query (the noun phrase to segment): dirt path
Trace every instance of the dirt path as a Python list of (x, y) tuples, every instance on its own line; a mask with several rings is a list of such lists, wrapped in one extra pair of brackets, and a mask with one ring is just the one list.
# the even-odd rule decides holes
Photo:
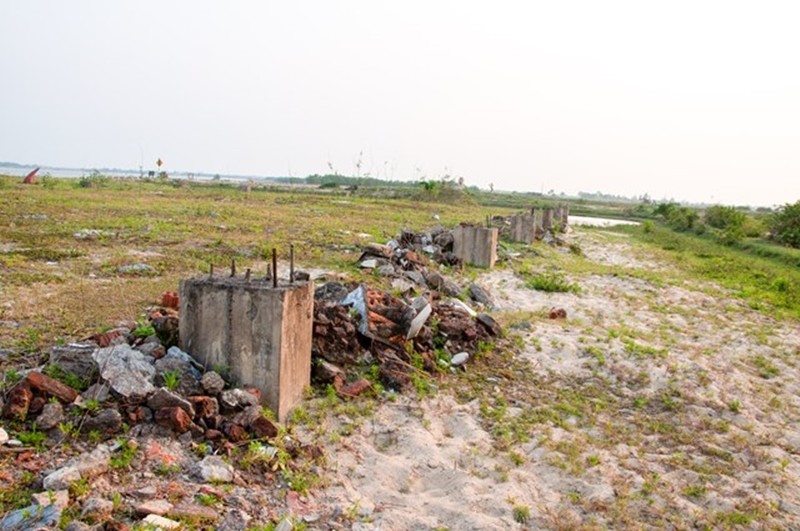
[[(536, 381), (507, 383), (486, 375), (496, 405), (482, 413), (480, 400), (460, 404), (448, 391), (422, 403), (402, 397), (382, 405), (370, 419), (336, 447), (329, 447), (330, 486), (314, 495), (309, 504), (333, 505), (353, 518), (353, 529), (537, 529), (616, 528), (761, 527), (800, 528), (800, 427), (798, 423), (800, 331), (796, 322), (779, 321), (751, 310), (742, 301), (718, 296), (720, 288), (658, 280), (658, 273), (669, 271), (670, 265), (642, 255), (619, 235), (597, 231), (580, 231), (569, 237), (583, 248), (585, 260), (643, 274), (589, 274), (573, 278), (581, 287), (580, 294), (546, 293), (530, 290), (508, 269), (495, 270), (479, 279), (496, 297), (514, 332), (523, 338), (520, 356), (530, 362)], [(487, 413), (504, 426), (523, 426), (527, 432), (510, 450), (501, 449), (488, 430)], [(550, 320), (544, 315), (552, 306), (566, 309), (567, 319)]]

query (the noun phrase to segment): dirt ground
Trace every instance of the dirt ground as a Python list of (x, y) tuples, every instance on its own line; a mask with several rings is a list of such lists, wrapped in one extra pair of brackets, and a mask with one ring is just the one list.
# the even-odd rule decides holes
[[(502, 452), (481, 416), (479, 400), (462, 403), (446, 390), (421, 403), (407, 397), (385, 403), (354, 434), (329, 449), (329, 487), (309, 497), (308, 506), (334, 506), (354, 517), (353, 529), (442, 529), (745, 528), (800, 528), (800, 427), (798, 423), (800, 330), (796, 322), (782, 321), (752, 310), (714, 285), (659, 279), (671, 266), (634, 248), (618, 233), (579, 230), (567, 237), (581, 246), (586, 260), (644, 274), (639, 277), (623, 274), (571, 276), (581, 289), (578, 294), (546, 293), (527, 289), (509, 268), (483, 274), (478, 282), (491, 290), (505, 315), (512, 317), (511, 332), (523, 338), (520, 356), (530, 362), (537, 384), (498, 382), (492, 392), (509, 403), (506, 416), (522, 418), (546, 396), (570, 397), (557, 404), (565, 421), (529, 423), (529, 441)], [(552, 307), (565, 308), (568, 318), (552, 320), (540, 316)]]

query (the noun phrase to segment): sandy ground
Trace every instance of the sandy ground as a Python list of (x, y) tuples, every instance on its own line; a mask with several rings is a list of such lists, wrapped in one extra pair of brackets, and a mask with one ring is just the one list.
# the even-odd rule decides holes
[[(657, 273), (669, 270), (669, 265), (635, 251), (621, 235), (599, 231), (579, 231), (567, 237), (581, 246), (586, 260), (619, 268), (620, 274), (573, 276), (581, 289), (579, 294), (544, 293), (527, 289), (510, 269), (498, 269), (482, 276), (478, 282), (491, 290), (516, 333), (522, 336), (521, 356), (532, 364), (537, 386), (494, 385), (493, 395), (510, 397), (508, 415), (522, 418), (527, 408), (542, 407), (546, 396), (571, 396), (572, 404), (585, 400), (589, 406), (562, 421), (530, 423), (527, 440), (500, 452), (476, 401), (460, 403), (446, 390), (421, 403), (405, 396), (384, 404), (350, 436), (328, 448), (330, 464), (328, 487), (312, 495), (307, 503), (331, 506), (353, 517), (353, 530), (451, 529), (734, 528), (800, 528), (800, 426), (798, 422), (800, 332), (796, 321), (781, 321), (750, 309), (741, 300), (720, 296), (724, 291), (714, 286), (659, 280)], [(553, 306), (566, 309), (567, 319), (550, 320), (542, 315)], [(652, 275), (627, 275), (631, 271), (648, 272)]]

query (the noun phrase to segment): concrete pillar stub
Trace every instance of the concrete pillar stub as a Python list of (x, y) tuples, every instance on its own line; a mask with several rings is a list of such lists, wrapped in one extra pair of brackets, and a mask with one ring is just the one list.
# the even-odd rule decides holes
[(453, 229), (454, 244), (453, 253), (465, 263), (482, 267), (491, 268), (496, 262), (497, 254), (498, 229), (472, 226), (460, 226)]
[(511, 226), (510, 235), (511, 241), (529, 244), (534, 241), (536, 236), (535, 231), (535, 218), (533, 213), (527, 212), (511, 216), (510, 221)]
[(314, 286), (309, 282), (281, 283), (276, 287), (269, 281), (222, 277), (201, 277), (180, 281), (180, 322), (179, 331), (182, 348), (210, 370), (216, 367), (224, 369), (237, 385), (257, 387), (261, 393), (262, 401), (274, 411), (279, 420), (283, 421), (293, 406), (302, 398), (304, 389), (310, 384)]
[(553, 225), (553, 208), (545, 208), (542, 212), (542, 228), (544, 232), (551, 230)]
[(566, 230), (567, 227), (569, 223), (569, 205), (567, 204), (562, 207), (562, 211), (561, 224), (562, 230)]

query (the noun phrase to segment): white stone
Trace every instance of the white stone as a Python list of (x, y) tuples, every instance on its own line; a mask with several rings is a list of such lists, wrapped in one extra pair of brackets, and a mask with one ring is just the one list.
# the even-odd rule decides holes
[[(406, 335), (406, 339), (414, 339), (420, 331), (432, 312), (431, 306), (426, 301), (425, 304), (421, 309), (419, 309), (417, 314), (411, 322), (409, 329)], [(416, 306), (416, 299), (415, 304)]]
[(469, 305), (458, 299), (452, 298), (447, 302), (454, 308), (462, 311), (466, 313), (472, 317), (476, 317), (478, 312), (474, 311)]
[(218, 456), (207, 456), (198, 464), (199, 468), (199, 473), (203, 480), (209, 482), (213, 481), (230, 482), (233, 478), (233, 467)]
[(3, 445), (7, 443), (9, 439), (9, 435), (8, 434), (4, 429), (0, 427), (0, 445)]
[(155, 514), (150, 514), (142, 520), (143, 523), (161, 529), (169, 530), (170, 529), (178, 529), (181, 527), (181, 523)]
[(70, 485), (73, 481), (77, 481), (81, 479), (81, 475), (78, 469), (72, 466), (67, 466), (55, 471), (44, 478), (43, 483), (43, 487), (47, 490), (55, 491), (68, 489)]
[(459, 366), (464, 364), (469, 358), (469, 354), (466, 352), (460, 352), (452, 357), (451, 362), (451, 366)]

